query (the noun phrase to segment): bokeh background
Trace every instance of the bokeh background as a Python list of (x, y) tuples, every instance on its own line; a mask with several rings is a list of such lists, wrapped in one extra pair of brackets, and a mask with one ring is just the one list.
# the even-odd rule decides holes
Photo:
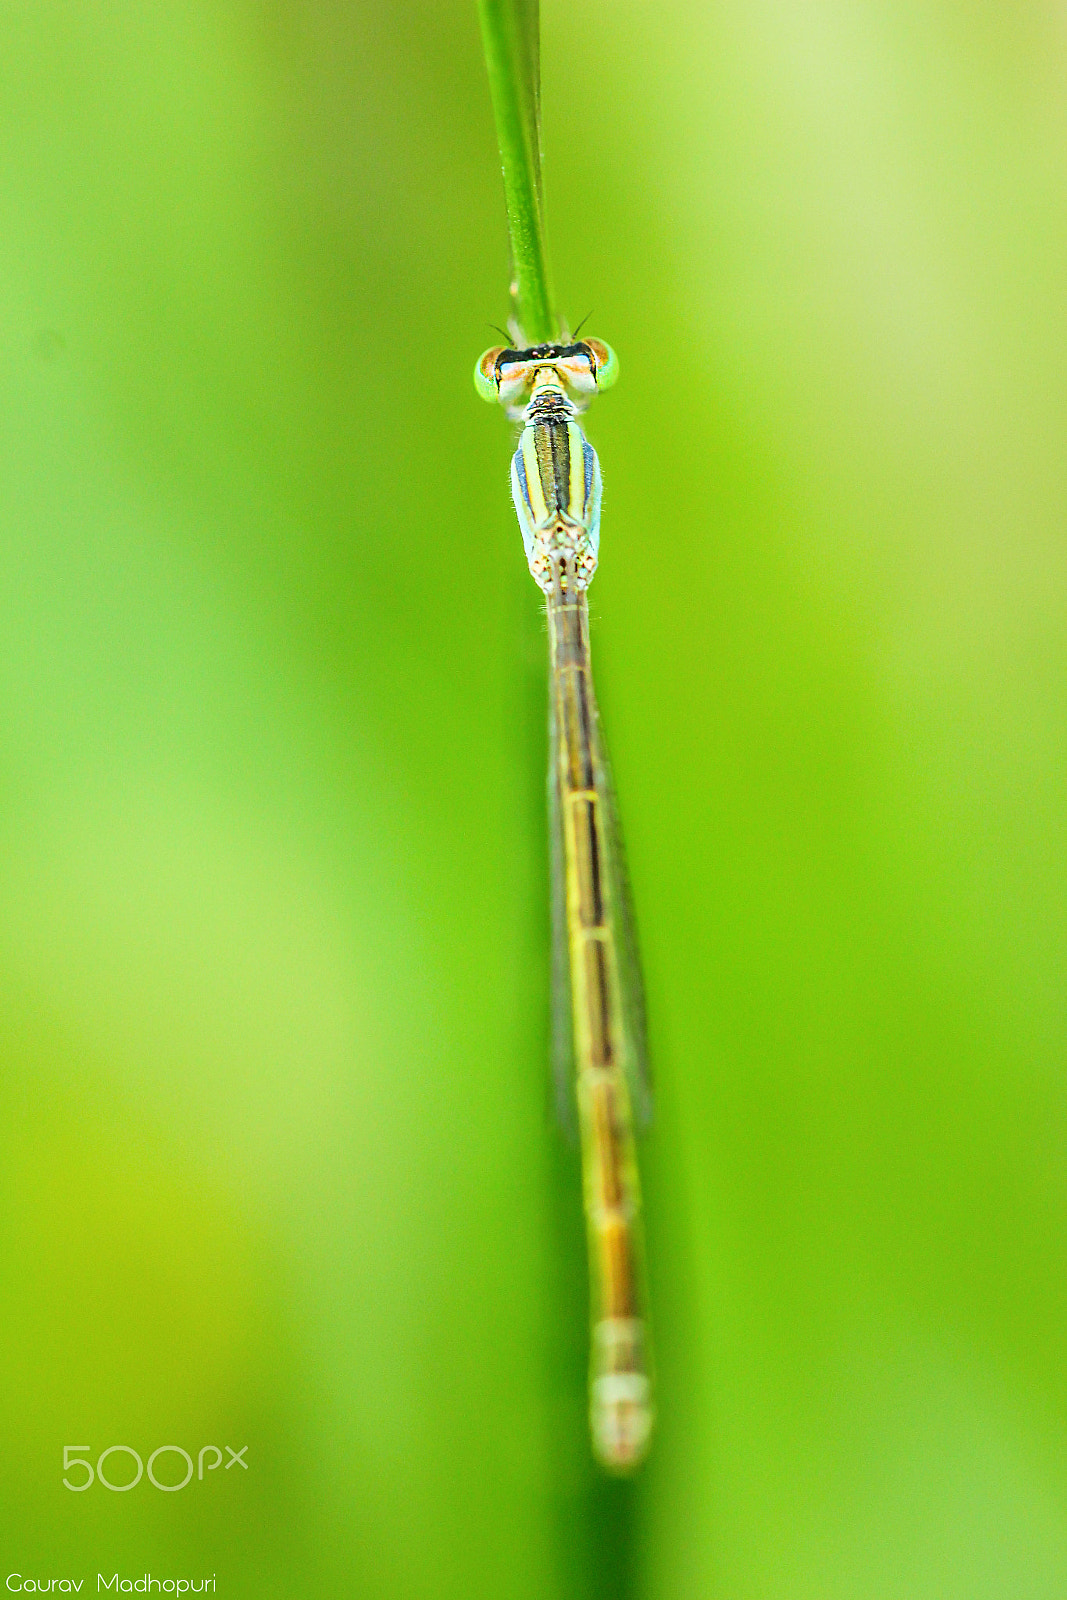
[[(582, 1239), (575, 1165), (547, 1114), (543, 627), (508, 498), (509, 427), (475, 398), (470, 368), (507, 312), (503, 202), (474, 4), (423, 0), (5, 0), (0, 11), (0, 526), (0, 1127), (0, 1555), (4, 1576), (216, 1576), (229, 1599), (343, 1594), (373, 1600), (1059, 1600), (1067, 1591), (1067, 1130), (1064, 774), (1067, 749), (1067, 11), (1048, 0), (545, 1), (543, 58), (547, 212), (561, 308), (619, 349), (623, 378), (589, 418), (607, 486), (594, 641), (646, 959), (658, 1116), (644, 1156), (661, 1402), (655, 1455), (633, 1485), (600, 1479), (586, 1455)], [(248, 1469), (220, 1469), (179, 1493), (64, 1489), (63, 1445), (248, 1446)]]

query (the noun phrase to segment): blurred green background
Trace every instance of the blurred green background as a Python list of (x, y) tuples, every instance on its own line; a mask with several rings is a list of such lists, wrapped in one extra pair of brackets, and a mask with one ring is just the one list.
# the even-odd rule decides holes
[[(0, 11), (0, 526), (0, 1126), (0, 1576), (216, 1575), (220, 1596), (457, 1600), (1035, 1600), (1067, 1594), (1067, 1062), (1064, 780), (1067, 739), (1067, 13), (1045, 0), (544, 1), (543, 77), (549, 232), (562, 311), (618, 348), (623, 380), (589, 417), (606, 479), (601, 570), (592, 593), (599, 686), (622, 802), (647, 972), (659, 1111), (644, 1157), (661, 1403), (656, 1451), (636, 1484), (601, 1480), (586, 1454), (582, 1240), (575, 1166), (547, 1115), (543, 629), (508, 496), (509, 429), (474, 396), (470, 367), (507, 311), (504, 206), (474, 5), (427, 0), (5, 0)], [(175, 1493), (64, 1489), (62, 1446), (249, 1445), (247, 1462)]]

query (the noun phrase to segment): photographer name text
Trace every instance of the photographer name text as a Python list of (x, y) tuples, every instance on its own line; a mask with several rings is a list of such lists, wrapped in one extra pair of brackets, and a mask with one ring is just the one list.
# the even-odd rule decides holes
[[(178, 1595), (193, 1593), (216, 1593), (216, 1574), (197, 1579), (187, 1578), (156, 1578), (148, 1572), (135, 1579), (120, 1577), (116, 1571), (110, 1578), (98, 1572), (96, 1582), (96, 1592), (129, 1593), (168, 1593)], [(37, 1578), (16, 1573), (9, 1573), (6, 1580), (7, 1591), (14, 1593), (81, 1593), (85, 1578)]]

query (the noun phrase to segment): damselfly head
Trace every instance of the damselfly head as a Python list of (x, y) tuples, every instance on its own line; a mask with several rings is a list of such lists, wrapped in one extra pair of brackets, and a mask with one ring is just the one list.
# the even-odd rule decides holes
[(500, 401), (509, 416), (521, 418), (536, 388), (554, 387), (561, 390), (577, 411), (584, 410), (598, 390), (612, 386), (618, 375), (618, 360), (610, 346), (596, 339), (585, 339), (569, 344), (545, 344), (521, 350), (496, 346), (484, 352), (475, 367), (474, 382), (479, 394), (487, 401)]

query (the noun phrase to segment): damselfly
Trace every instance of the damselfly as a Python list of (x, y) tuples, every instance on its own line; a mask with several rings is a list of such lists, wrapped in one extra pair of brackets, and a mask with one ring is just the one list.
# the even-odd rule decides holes
[(474, 380), (483, 399), (498, 401), (523, 430), (512, 463), (512, 492), (531, 573), (546, 597), (550, 664), (548, 781), (552, 872), (553, 991), (553, 1052), (558, 1101), (566, 1121), (577, 1104), (589, 1249), (591, 1318), (590, 1419), (595, 1453), (610, 1470), (626, 1471), (637, 1465), (647, 1449), (653, 1419), (635, 1130), (649, 1115), (643, 994), (611, 778), (593, 689), (586, 590), (598, 563), (601, 486), (599, 461), (576, 420), (595, 394), (617, 378), (618, 362), (610, 347), (596, 339), (521, 349), (494, 347), (481, 355)]

